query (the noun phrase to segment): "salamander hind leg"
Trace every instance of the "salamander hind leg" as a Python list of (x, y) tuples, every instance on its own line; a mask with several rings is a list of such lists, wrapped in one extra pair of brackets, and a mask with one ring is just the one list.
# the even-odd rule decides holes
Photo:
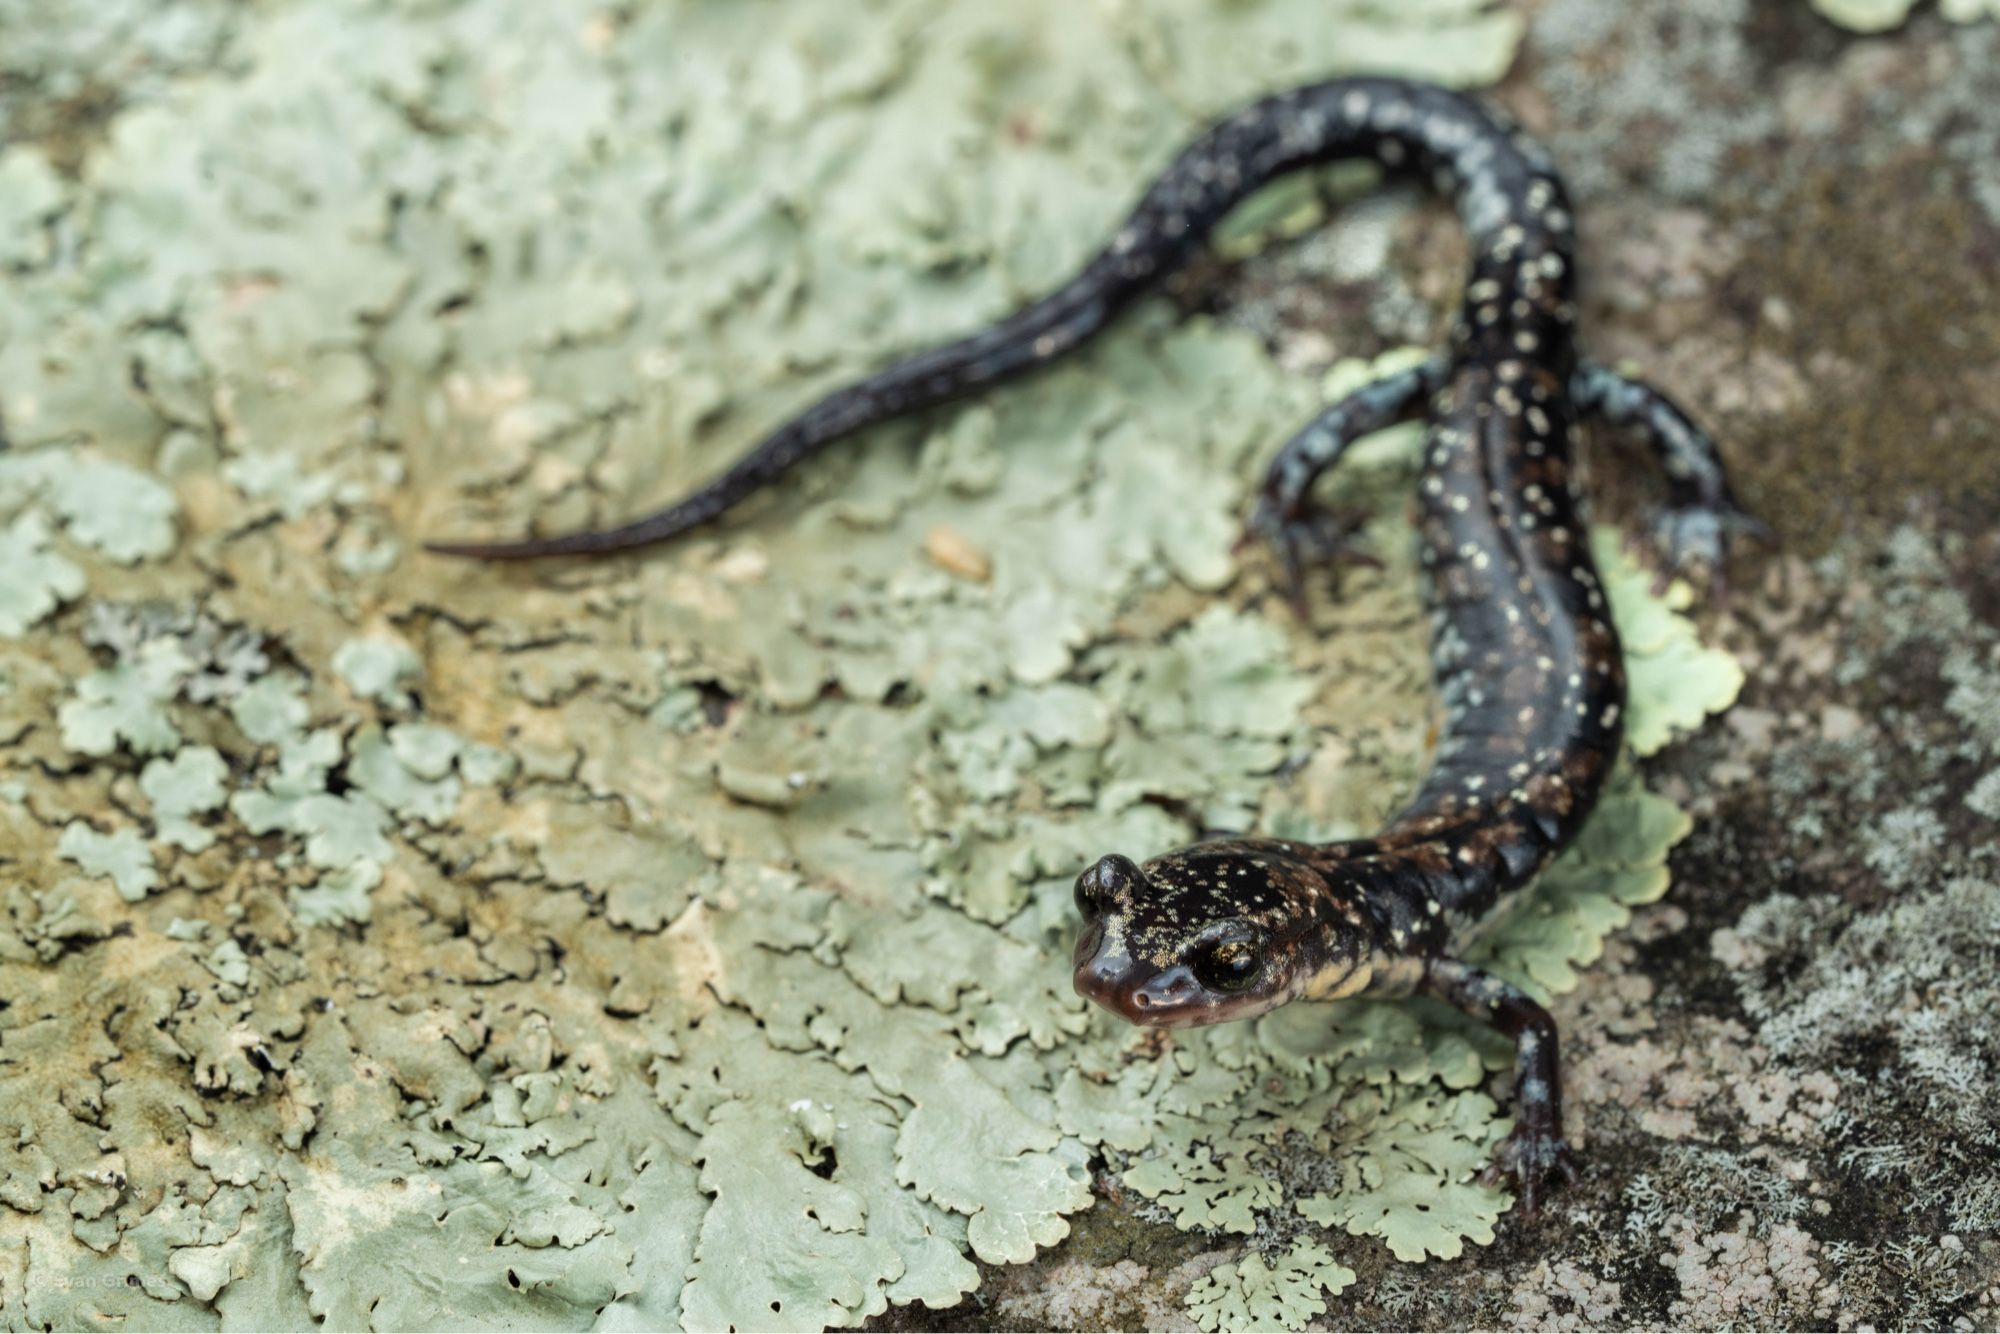
[(1256, 507), (1238, 543), (1238, 550), (1256, 541), (1269, 542), (1280, 563), (1282, 586), (1295, 611), (1303, 617), (1305, 576), (1309, 566), (1345, 563), (1379, 566), (1379, 562), (1359, 544), (1356, 534), (1366, 515), (1356, 510), (1331, 508), (1314, 502), (1311, 491), (1318, 478), (1334, 466), (1357, 439), (1414, 417), (1442, 381), (1448, 364), (1441, 357), (1366, 384), (1326, 408), (1280, 448), (1267, 470)]
[(1734, 537), (1748, 537), (1767, 544), (1774, 540), (1770, 527), (1744, 510), (1734, 497), (1717, 443), (1672, 398), (1650, 385), (1599, 365), (1584, 365), (1574, 373), (1570, 391), (1579, 411), (1616, 428), (1638, 431), (1655, 454), (1668, 478), (1670, 496), (1653, 522), (1655, 540), (1664, 553), (1668, 571), (1691, 574), (1704, 573), (1717, 594), (1726, 592), (1728, 546)]
[(1512, 1178), (1524, 1218), (1536, 1216), (1545, 1191), (1559, 1181), (1572, 1184), (1578, 1179), (1573, 1154), (1562, 1138), (1561, 1092), (1557, 1034), (1553, 1018), (1543, 1006), (1506, 981), (1455, 960), (1437, 958), (1426, 966), (1423, 988), (1509, 1036), (1516, 1045), (1515, 1130), (1499, 1145), (1483, 1179), (1490, 1183)]

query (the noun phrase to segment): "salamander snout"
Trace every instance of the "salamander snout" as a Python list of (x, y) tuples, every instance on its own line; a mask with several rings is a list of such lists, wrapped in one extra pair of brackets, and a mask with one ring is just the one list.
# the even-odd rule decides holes
[(1081, 922), (1073, 953), (1074, 983), (1077, 993), (1121, 1014), (1128, 1008), (1122, 1002), (1135, 966), (1123, 924), (1129, 919), (1136, 895), (1146, 886), (1145, 873), (1130, 858), (1115, 854), (1105, 856), (1084, 870), (1075, 881), (1074, 900)]
[(1073, 982), (1078, 994), (1136, 1025), (1177, 1026), (1204, 1021), (1206, 1008), (1202, 988), (1184, 966), (1161, 970), (1134, 961), (1118, 941), (1107, 942), (1102, 923), (1087, 924), (1078, 941)]

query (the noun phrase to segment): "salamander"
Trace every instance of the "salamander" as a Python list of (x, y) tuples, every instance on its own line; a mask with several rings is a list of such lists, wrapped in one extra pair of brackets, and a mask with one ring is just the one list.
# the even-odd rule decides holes
[(1538, 873), (1574, 836), (1599, 797), (1621, 745), (1626, 682), (1620, 647), (1574, 491), (1573, 459), (1585, 416), (1637, 429), (1659, 454), (1670, 483), (1658, 525), (1669, 564), (1721, 570), (1730, 537), (1760, 528), (1732, 497), (1714, 442), (1662, 393), (1577, 358), (1573, 214), (1563, 183), (1543, 149), (1496, 110), (1451, 90), (1390, 77), (1347, 77), (1282, 91), (1249, 105), (1198, 136), (1147, 189), (1105, 247), (1058, 289), (982, 331), (911, 356), (811, 403), (706, 486), (624, 526), (516, 542), (431, 543), (432, 552), (493, 559), (599, 554), (658, 542), (710, 521), (828, 444), (892, 417), (942, 404), (1047, 363), (1104, 329), (1120, 312), (1189, 259), (1231, 207), (1275, 176), (1339, 159), (1365, 159), (1429, 182), (1455, 204), (1472, 251), (1464, 299), (1438, 356), (1336, 401), (1276, 452), (1245, 533), (1276, 548), (1283, 584), (1296, 602), (1308, 570), (1357, 556), (1352, 519), (1314, 499), (1313, 486), (1357, 437), (1420, 414), (1427, 424), (1416, 492), (1420, 569), (1444, 718), (1431, 769), (1413, 796), (1375, 837), (1323, 845), (1256, 837), (1211, 839), (1140, 862), (1114, 852), (1077, 877), (1076, 991), (1134, 1024), (1174, 1027), (1248, 1018), (1297, 1000), (1432, 993), (1500, 1030), (1516, 1045), (1516, 1127), (1495, 1151), (1488, 1178), (1510, 1178), (1529, 1216), (1551, 1184), (1577, 1175), (1563, 1136), (1557, 1029), (1547, 1010), (1517, 987), (1454, 956), (1465, 930)]

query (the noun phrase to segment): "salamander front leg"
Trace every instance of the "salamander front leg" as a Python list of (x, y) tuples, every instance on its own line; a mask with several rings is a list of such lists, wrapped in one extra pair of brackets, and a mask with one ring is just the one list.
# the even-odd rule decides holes
[(1497, 977), (1449, 958), (1429, 962), (1422, 987), (1473, 1017), (1494, 1026), (1513, 1040), (1516, 1047), (1515, 1129), (1499, 1146), (1483, 1178), (1490, 1184), (1505, 1176), (1513, 1179), (1523, 1217), (1536, 1216), (1543, 1193), (1555, 1177), (1572, 1184), (1578, 1179), (1573, 1156), (1562, 1137), (1561, 1094), (1557, 1030), (1547, 1010), (1519, 989)]
[(1745, 511), (1733, 496), (1717, 444), (1679, 405), (1659, 390), (1602, 366), (1584, 365), (1573, 374), (1570, 393), (1579, 411), (1615, 427), (1635, 429), (1645, 438), (1659, 460), (1669, 482), (1669, 500), (1654, 522), (1655, 538), (1666, 554), (1669, 571), (1681, 572), (1705, 571), (1717, 594), (1725, 593), (1727, 550), (1731, 538), (1744, 535), (1768, 544), (1774, 539), (1770, 527)]
[(1304, 617), (1304, 574), (1308, 564), (1339, 562), (1379, 565), (1354, 539), (1363, 515), (1319, 506), (1310, 498), (1313, 485), (1359, 438), (1414, 417), (1442, 382), (1448, 365), (1444, 358), (1434, 358), (1416, 367), (1370, 382), (1329, 406), (1281, 447), (1269, 467), (1255, 509), (1236, 547), (1240, 550), (1255, 540), (1270, 542), (1280, 562), (1285, 591), (1295, 610)]

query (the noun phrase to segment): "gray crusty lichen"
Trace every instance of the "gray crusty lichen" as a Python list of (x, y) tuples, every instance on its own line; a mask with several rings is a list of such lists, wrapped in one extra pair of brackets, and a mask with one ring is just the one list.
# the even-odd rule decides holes
[[(1666, 1227), (1689, 1273), (1680, 1310), (1698, 1324), (1739, 1317), (1827, 1324), (1986, 1327), (1996, 1308), (1993, 1234), (2000, 1229), (2000, 1029), (2000, 868), (1996, 868), (1991, 774), (2000, 772), (2000, 632), (1974, 608), (1956, 571), (1976, 558), (1958, 542), (1903, 527), (1876, 552), (1837, 555), (1787, 571), (1794, 605), (1819, 614), (1769, 616), (1767, 680), (1804, 698), (1807, 687), (1828, 697), (1814, 713), (1741, 712), (1733, 781), (1768, 772), (1772, 820), (1785, 821), (1800, 847), (1825, 849), (1781, 866), (1782, 875), (1710, 939), (1710, 952), (1732, 979), (1748, 1023), (1710, 1033), (1714, 1062), (1726, 1068), (1746, 1138), (1734, 1162), (1690, 1148), (1666, 1182), (1635, 1182), (1633, 1226)], [(1738, 1219), (1677, 1204), (1701, 1178), (1736, 1180), (1745, 1211)], [(1756, 1182), (1743, 1174), (1746, 1156), (1769, 1168)], [(1842, 893), (1808, 892), (1831, 880)]]
[[(975, 407), (882, 431), (675, 552), (586, 566), (486, 569), (413, 555), (416, 537), (605, 520), (702, 477), (822, 385), (1007, 308), (1068, 269), (1193, 123), (1269, 85), (1360, 64), (1480, 83), (1510, 64), (1520, 22), (1468, 0), (1395, 11), (1359, 0), (1085, 9), (909, 1), (850, 8), (683, 3), (590, 12), (533, 3), (235, 5), (71, 0), (37, 7), (32, 44), (5, 52), (0, 495), (0, 766), (0, 1125), (0, 1311), (11, 1325), (157, 1328), (464, 1325), (819, 1328), (913, 1303), (942, 1308), (1066, 1235), (1098, 1172), (1182, 1228), (1259, 1237), (1262, 1247), (1193, 1284), (1187, 1310), (1206, 1324), (1303, 1322), (1350, 1284), (1367, 1240), (1410, 1262), (1490, 1242), (1508, 1196), (1472, 1179), (1504, 1123), (1484, 1085), (1506, 1056), (1491, 1036), (1422, 1005), (1305, 1010), (1164, 1044), (1086, 1012), (1067, 988), (1068, 880), (1089, 854), (1166, 847), (1207, 825), (1329, 833), (1378, 820), (1422, 764), (1426, 659), (1395, 507), (1405, 435), (1356, 474), (1392, 559), (1300, 631), (1227, 556), (1254, 465), (1314, 399), (1246, 337), (1152, 307), (1076, 362)], [(1491, 958), (1544, 993), (1566, 990), (1632, 908), (1659, 897), (1685, 816), (1628, 776), (1573, 856), (1492, 935)], [(1635, 655), (1634, 738), (1650, 747), (1729, 701), (1740, 679), (1622, 563), (1613, 580)], [(1302, 1135), (1324, 1163), (1316, 1180), (1281, 1179), (1274, 1150)]]

